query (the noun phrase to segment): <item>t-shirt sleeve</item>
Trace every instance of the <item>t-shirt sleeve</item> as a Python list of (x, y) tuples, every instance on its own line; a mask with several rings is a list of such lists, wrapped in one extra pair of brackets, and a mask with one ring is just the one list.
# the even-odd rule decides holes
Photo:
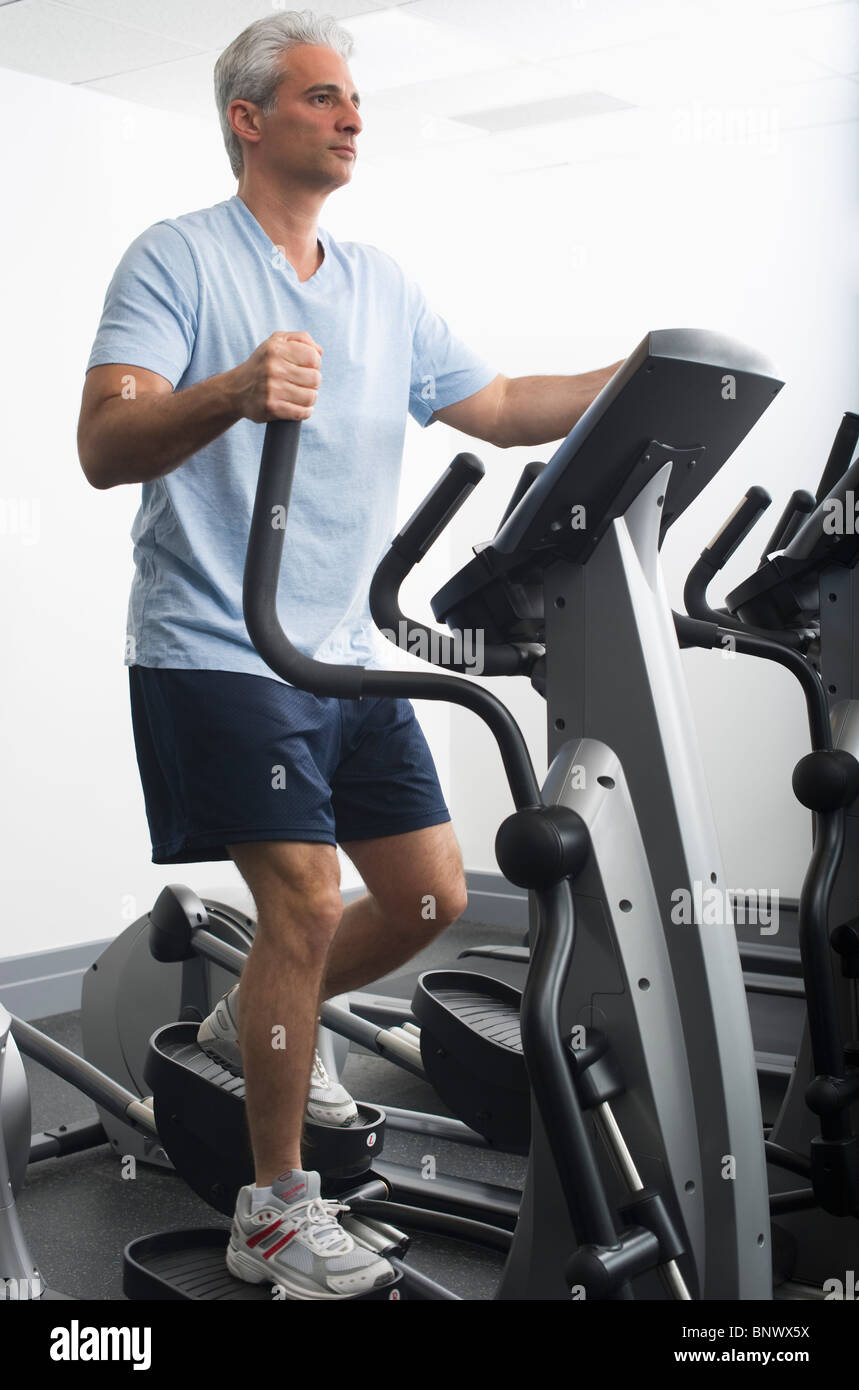
[(423, 428), (433, 422), (433, 412), (471, 396), (494, 380), (499, 372), (454, 336), (445, 320), (431, 309), (415, 282), (409, 282), (410, 308), (414, 322), (409, 412)]
[(109, 284), (100, 321), (86, 370), (95, 366), (116, 363), (133, 365), (163, 375), (175, 388), (189, 366), (197, 331), (198, 282), (195, 262), (182, 233), (164, 221), (149, 228), (130, 245), (120, 261)]

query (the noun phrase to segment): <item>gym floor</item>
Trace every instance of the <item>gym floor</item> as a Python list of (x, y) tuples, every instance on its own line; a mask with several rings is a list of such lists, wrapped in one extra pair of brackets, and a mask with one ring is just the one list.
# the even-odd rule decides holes
[[(134, 1237), (171, 1229), (229, 1225), (229, 1221), (197, 1198), (173, 1172), (139, 1163), (134, 1181), (123, 1179), (118, 1161), (108, 1146), (32, 1165), (18, 1200), (19, 1212), (31, 1250), (47, 1283), (77, 1299), (122, 1300), (122, 1250)], [(503, 1255), (447, 1239), (414, 1235), (409, 1258), (415, 1267), (466, 1300), (491, 1298), (503, 1269)], [(525, 1159), (391, 1130), (385, 1136), (384, 1159), (417, 1166), (425, 1154), (433, 1153), (439, 1173), (478, 1178), (505, 1186), (521, 1187), (525, 1170)], [(356, 1099), (446, 1114), (429, 1086), (379, 1058), (351, 1052), (342, 1079)], [(24, 1059), (31, 1091), (32, 1127), (35, 1133), (71, 1121), (96, 1117), (92, 1103), (36, 1063)], [(461, 950), (479, 939), (519, 945), (522, 932), (493, 927), (490, 936), (472, 922), (455, 926), (411, 963), (407, 973), (451, 962)], [(35, 1025), (76, 1052), (81, 1052), (79, 1014), (71, 1013), (34, 1021)]]

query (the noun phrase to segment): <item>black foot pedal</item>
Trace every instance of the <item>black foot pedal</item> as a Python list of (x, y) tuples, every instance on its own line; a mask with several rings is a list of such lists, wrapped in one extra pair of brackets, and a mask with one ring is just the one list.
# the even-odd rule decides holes
[[(132, 1300), (162, 1301), (179, 1300), (204, 1301), (278, 1301), (277, 1288), (267, 1284), (251, 1284), (233, 1277), (225, 1266), (225, 1255), (230, 1231), (223, 1229), (206, 1228), (157, 1234), (139, 1238), (129, 1244), (124, 1251), (123, 1291)], [(403, 1298), (402, 1276), (398, 1271), (394, 1280), (351, 1301), (397, 1301)]]
[[(196, 1042), (196, 1023), (173, 1023), (158, 1030), (151, 1039), (143, 1075), (153, 1094), (155, 1119), (159, 1137), (177, 1172), (202, 1199), (225, 1215), (232, 1216), (239, 1189), (253, 1182), (254, 1170), (245, 1117), (245, 1086), (243, 1077), (235, 1075), (203, 1051)], [(360, 1178), (383, 1151), (385, 1119), (382, 1110), (362, 1103), (358, 1107), (358, 1120), (350, 1126), (328, 1126), (305, 1121), (302, 1151), (304, 1165), (322, 1175), (324, 1188), (325, 1178)]]
[(428, 1080), (455, 1115), (494, 1145), (508, 1152), (527, 1154), (530, 1140), (530, 1090), (521, 1039), (520, 1018), (522, 991), (497, 979), (464, 971), (442, 970), (422, 973), (411, 1005), (421, 1030), (421, 1053)]

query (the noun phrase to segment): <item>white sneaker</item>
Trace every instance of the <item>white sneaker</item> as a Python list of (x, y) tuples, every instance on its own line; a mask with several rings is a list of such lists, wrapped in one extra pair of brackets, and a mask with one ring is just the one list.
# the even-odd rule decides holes
[(358, 1119), (357, 1104), (342, 1085), (331, 1080), (317, 1051), (314, 1054), (310, 1088), (306, 1110), (307, 1119), (335, 1126), (348, 1127)]
[[(218, 1002), (211, 1014), (198, 1026), (197, 1041), (201, 1049), (235, 1075), (241, 1075), (243, 1071), (238, 1035), (238, 1015), (239, 983), (236, 983)], [(318, 1054), (315, 1050), (306, 1113), (312, 1121), (337, 1126), (348, 1126), (354, 1123), (358, 1116), (356, 1104), (344, 1087), (330, 1078)]]
[(352, 1239), (339, 1223), (338, 1214), (349, 1210), (348, 1206), (320, 1198), (320, 1175), (295, 1171), (278, 1178), (264, 1207), (252, 1212), (253, 1186), (243, 1187), (239, 1193), (226, 1255), (227, 1268), (237, 1278), (256, 1284), (268, 1282), (282, 1289), (287, 1299), (312, 1300), (336, 1300), (365, 1294), (396, 1280), (395, 1271), (387, 1260)]

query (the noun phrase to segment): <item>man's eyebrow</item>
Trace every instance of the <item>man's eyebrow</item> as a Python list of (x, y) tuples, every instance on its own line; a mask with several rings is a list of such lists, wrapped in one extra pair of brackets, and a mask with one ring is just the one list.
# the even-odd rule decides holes
[[(309, 95), (322, 92), (333, 94), (339, 94), (341, 90), (337, 84), (330, 83), (328, 84), (316, 84), (307, 89), (303, 95)], [(352, 92), (351, 99), (356, 106), (360, 106), (360, 98), (358, 92)]]

